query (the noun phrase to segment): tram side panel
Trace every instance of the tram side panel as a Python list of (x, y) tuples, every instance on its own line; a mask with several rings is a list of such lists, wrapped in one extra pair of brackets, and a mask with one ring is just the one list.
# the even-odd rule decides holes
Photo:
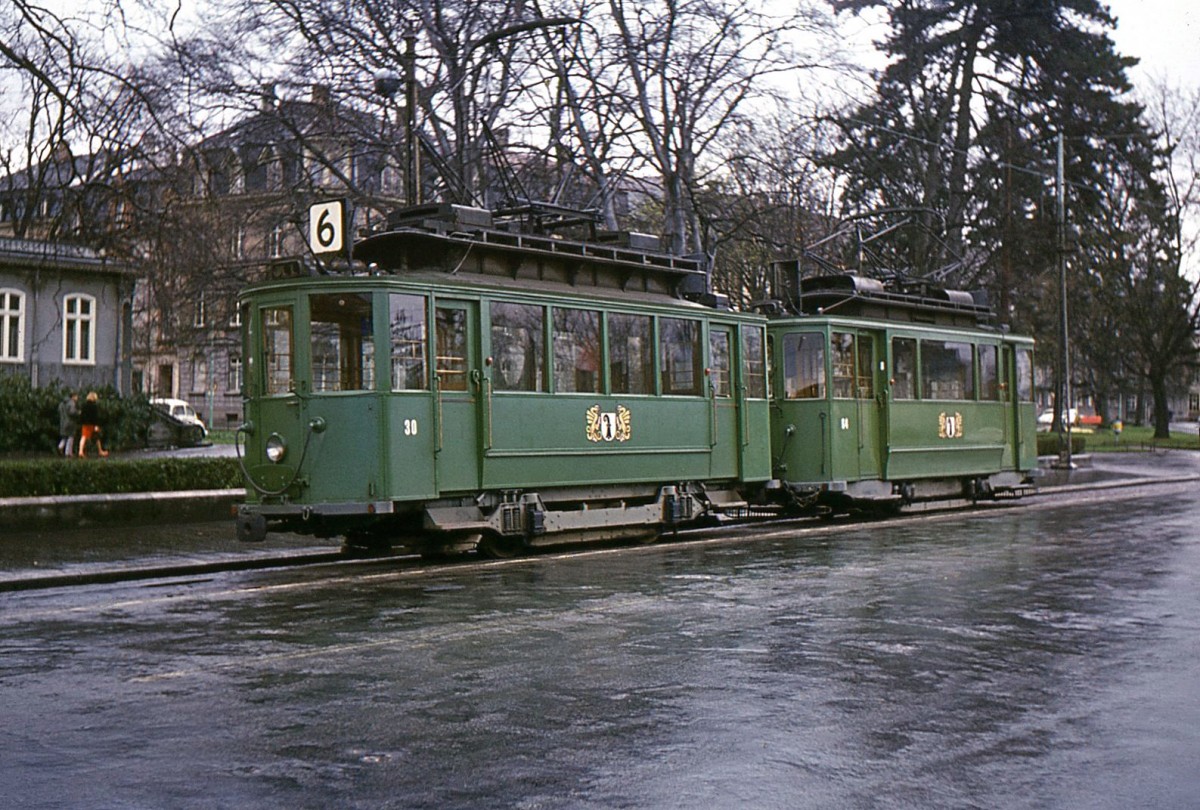
[[(492, 360), (482, 371), (482, 424), (483, 488), (488, 489), (726, 480), (765, 480), (770, 474), (765, 450), (752, 449), (754, 441), (766, 441), (767, 419), (761, 323), (746, 325), (752, 346), (742, 351), (735, 324), (714, 324), (702, 317), (682, 318), (598, 310), (586, 338), (579, 342), (571, 332), (558, 329), (565, 308), (576, 323), (588, 311), (552, 306), (552, 348), (544, 368), (540, 364), (543, 353), (523, 351), (512, 338), (520, 329), (507, 320), (520, 305), (492, 306), (490, 337), (485, 354)], [(750, 376), (756, 400), (747, 405), (743, 379)], [(652, 323), (660, 341), (651, 352)], [(553, 381), (554, 395), (544, 392), (545, 381)], [(542, 314), (525, 312), (525, 322)]]

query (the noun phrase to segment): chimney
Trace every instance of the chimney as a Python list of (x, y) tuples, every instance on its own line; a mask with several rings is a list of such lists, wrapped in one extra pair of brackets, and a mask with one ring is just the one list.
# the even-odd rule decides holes
[(328, 85), (322, 84), (313, 84), (311, 90), (311, 100), (314, 106), (324, 110), (329, 109), (332, 105), (331, 89)]
[(276, 100), (275, 91), (276, 93), (276, 87), (275, 83), (266, 83), (262, 85), (262, 113), (269, 113), (274, 112)]

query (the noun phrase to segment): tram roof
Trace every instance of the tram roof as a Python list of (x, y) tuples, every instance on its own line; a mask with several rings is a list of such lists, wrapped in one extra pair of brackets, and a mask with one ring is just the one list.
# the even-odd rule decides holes
[(389, 219), (389, 229), (364, 238), (353, 247), (353, 258), (393, 274), (438, 270), (447, 274), (472, 274), (518, 280), (559, 282), (578, 287), (592, 287), (667, 294), (678, 296), (707, 290), (705, 265), (700, 259), (673, 255), (653, 248), (654, 239), (643, 235), (597, 231), (594, 238), (574, 239), (542, 233), (527, 233), (498, 225), (491, 211), (454, 205), (438, 204), (405, 209)]
[(887, 286), (880, 280), (847, 274), (806, 278), (800, 281), (798, 293), (792, 303), (798, 315), (833, 315), (877, 319), (890, 321), (977, 327), (991, 324), (995, 313), (969, 292), (942, 288), (925, 284), (902, 289)]

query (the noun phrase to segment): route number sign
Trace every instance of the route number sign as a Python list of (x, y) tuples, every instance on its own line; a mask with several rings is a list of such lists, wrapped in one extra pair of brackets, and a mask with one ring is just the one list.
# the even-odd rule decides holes
[(345, 217), (346, 207), (344, 201), (338, 200), (313, 204), (309, 212), (309, 244), (313, 254), (339, 253), (344, 249)]

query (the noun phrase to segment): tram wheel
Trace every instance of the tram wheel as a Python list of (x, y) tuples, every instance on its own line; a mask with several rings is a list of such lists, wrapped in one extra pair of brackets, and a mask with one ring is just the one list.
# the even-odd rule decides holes
[(523, 538), (516, 536), (507, 536), (489, 534), (482, 537), (477, 546), (477, 550), (482, 555), (494, 559), (511, 559), (519, 556), (524, 553), (525, 549)]
[(636, 534), (632, 537), (632, 542), (636, 545), (651, 545), (658, 542), (664, 536), (664, 531), (657, 529), (652, 529), (642, 533)]

